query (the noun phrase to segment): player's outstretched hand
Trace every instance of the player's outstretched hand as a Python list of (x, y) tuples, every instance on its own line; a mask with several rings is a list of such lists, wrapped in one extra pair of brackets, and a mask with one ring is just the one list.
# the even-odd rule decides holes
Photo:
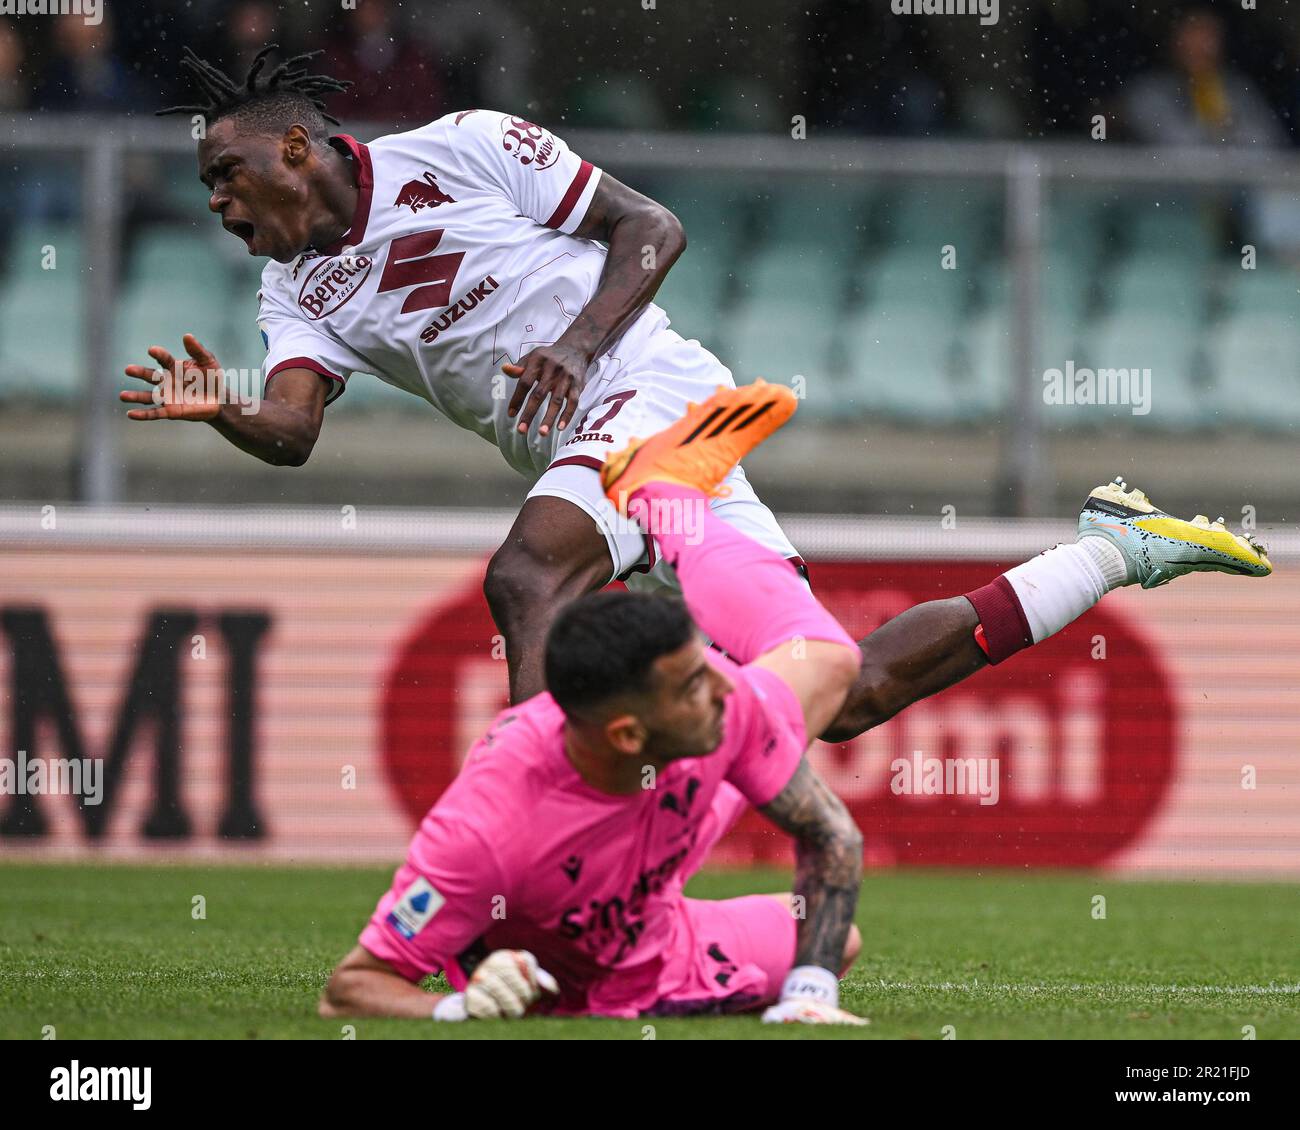
[(838, 979), (832, 970), (817, 965), (800, 965), (790, 970), (784, 981), (779, 1002), (766, 1009), (762, 1017), (763, 1023), (835, 1024), (839, 1025), (864, 1026), (870, 1021), (838, 1008)]
[(540, 968), (534, 954), (523, 950), (497, 950), (490, 954), (475, 970), (470, 978), (464, 994), (465, 1010), (469, 1019), (520, 1018), (541, 998), (543, 992), (558, 993), (558, 985), (552, 975)]
[(223, 399), (222, 369), (214, 355), (191, 334), (185, 334), (182, 340), (188, 356), (179, 368), (172, 354), (158, 346), (151, 346), (147, 352), (160, 368), (134, 364), (125, 366), (125, 374), (153, 385), (150, 391), (131, 389), (120, 391), (121, 402), (149, 406), (128, 410), (127, 417), (134, 420), (156, 420), (161, 419), (203, 421), (213, 419), (220, 411)]
[(518, 381), (508, 407), (508, 416), (519, 417), (517, 428), (520, 432), (527, 432), (534, 418), (549, 396), (549, 403), (539, 426), (539, 435), (548, 435), (553, 427), (562, 431), (569, 423), (577, 409), (590, 361), (581, 351), (557, 344), (538, 347), (522, 357), (521, 364), (502, 365), (502, 372)]
[(762, 1017), (764, 1023), (832, 1024), (854, 1026), (866, 1026), (870, 1020), (855, 1015), (826, 1002), (809, 999), (792, 998), (783, 1000), (765, 1010)]

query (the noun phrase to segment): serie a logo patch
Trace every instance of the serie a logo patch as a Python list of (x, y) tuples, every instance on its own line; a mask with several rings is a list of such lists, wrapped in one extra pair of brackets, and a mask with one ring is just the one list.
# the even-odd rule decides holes
[(444, 904), (446, 900), (436, 888), (424, 877), (420, 877), (411, 883), (387, 916), (387, 923), (409, 940), (421, 931)]

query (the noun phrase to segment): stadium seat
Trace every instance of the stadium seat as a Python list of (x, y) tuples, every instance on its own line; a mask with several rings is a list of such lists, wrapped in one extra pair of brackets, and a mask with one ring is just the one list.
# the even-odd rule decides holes
[(1049, 419), (1063, 427), (1112, 427), (1119, 424), (1151, 429), (1174, 430), (1211, 426), (1216, 423), (1214, 402), (1199, 377), (1201, 368), (1196, 327), (1178, 315), (1157, 315), (1140, 310), (1120, 312), (1084, 328), (1073, 358), (1076, 368), (1149, 369), (1150, 412), (1135, 416), (1131, 404), (1109, 405), (1044, 405)]
[(954, 338), (950, 320), (936, 317), (931, 311), (896, 311), (868, 313), (847, 326), (844, 335), (844, 347), (849, 376), (846, 388), (846, 404), (854, 414), (879, 413), (901, 421), (932, 424), (961, 421), (963, 412), (959, 391), (951, 377), (954, 355)]
[(733, 372), (738, 383), (751, 383), (757, 376), (774, 383), (791, 384), (796, 376), (803, 378), (797, 390), (804, 393), (800, 409), (806, 418), (839, 419), (849, 414), (843, 386), (836, 373), (832, 358), (832, 346), (836, 323), (826, 306), (817, 302), (794, 304), (751, 301), (742, 303), (727, 320), (726, 347), (721, 359)]
[[(83, 247), (80, 226), (74, 223), (29, 223), (15, 229), (8, 245), (4, 262), (0, 266), (0, 278), (8, 281), (22, 278), (49, 282), (56, 277), (66, 280), (81, 272), (83, 260)], [(47, 270), (44, 265), (47, 260), (46, 248), (52, 249), (52, 269)]]
[(223, 316), (218, 338), (219, 344), (212, 347), (223, 364), (244, 368), (261, 366), (267, 353), (257, 323), (258, 306), (255, 291), (250, 292), (241, 288), (230, 291), (225, 301)]
[(1178, 198), (1163, 194), (1127, 200), (1120, 224), (1132, 253), (1156, 252), (1185, 261), (1208, 262), (1214, 258), (1217, 238), (1213, 203), (1209, 200), (1183, 196)]
[(782, 302), (800, 305), (815, 303), (826, 306), (831, 313), (835, 313), (845, 300), (847, 280), (845, 258), (824, 249), (780, 243), (768, 245), (738, 267), (738, 300), (774, 303)]
[(1300, 326), (1293, 317), (1288, 318), (1272, 313), (1243, 313), (1221, 325), (1208, 347), (1210, 369), (1214, 376), (1214, 402), (1224, 421), (1266, 430), (1286, 430), (1300, 425)]
[(219, 222), (216, 216), (208, 212), (209, 191), (199, 180), (194, 162), (170, 160), (161, 163), (148, 155), (145, 166), (135, 175), (145, 178), (148, 189), (178, 215), (186, 215), (198, 225), (206, 223), (216, 228)]
[(257, 327), (257, 293), (266, 260), (250, 256), (226, 233), (174, 225), (158, 225), (142, 232), (127, 256), (127, 281), (117, 313), (115, 351), (134, 357), (155, 342), (178, 352), (182, 333), (191, 331), (213, 352), (224, 366), (250, 369), (261, 365), (266, 353)]
[[(1018, 378), (1012, 355), (1014, 346), (1010, 311), (1003, 309), (991, 309), (965, 323), (958, 332), (954, 382), (964, 418), (975, 420), (1006, 417), (1012, 398), (1019, 394)], [(1041, 376), (1047, 369), (1061, 367), (1075, 354), (1077, 327), (1074, 320), (1050, 313), (1043, 317), (1039, 327), (1037, 346), (1039, 360), (1033, 368), (1035, 396), (1041, 385)]]
[(1062, 366), (1066, 360), (1078, 356), (1080, 334), (1083, 324), (1081, 320), (1053, 310), (1049, 309), (1043, 312), (1038, 329), (1037, 350), (1040, 362), (1037, 367), (1040, 373), (1049, 368)]
[(673, 175), (652, 181), (648, 186), (657, 200), (674, 212), (683, 223), (689, 244), (698, 239), (706, 239), (711, 242), (731, 244), (739, 241), (744, 232), (747, 220), (746, 209), (753, 201), (753, 185), (741, 174), (704, 172)]
[(1075, 269), (1090, 273), (1110, 250), (1113, 240), (1113, 229), (1120, 211), (1114, 189), (1063, 185), (1053, 185), (1047, 196), (1044, 211), (1044, 236), (1048, 259), (1053, 262), (1066, 261)]
[(713, 350), (721, 347), (720, 318), (735, 287), (735, 265), (741, 249), (748, 220), (748, 208), (742, 196), (743, 185), (736, 177), (719, 174), (690, 174), (665, 180), (658, 198), (678, 216), (687, 235), (687, 249), (667, 275), (655, 299), (667, 311), (675, 329), (685, 336), (698, 338)]
[(959, 264), (974, 265), (998, 243), (1002, 210), (1002, 189), (996, 182), (965, 184), (954, 182), (908, 180), (896, 188), (880, 206), (871, 228), (882, 244), (889, 247), (912, 247), (938, 256), (943, 245), (952, 245), (956, 250)]
[(212, 351), (223, 365), (237, 367), (226, 332), (225, 291), (215, 296), (211, 290), (201, 290), (191, 285), (166, 287), (152, 282), (127, 288), (115, 310), (112, 352), (115, 363), (148, 363), (147, 348), (152, 345), (161, 345), (178, 357), (183, 356), (182, 337), (184, 333), (193, 333), (203, 345)]
[[(1036, 290), (1041, 315), (1048, 319), (1079, 323), (1084, 320), (1093, 301), (1095, 285), (1089, 268), (1072, 257), (1052, 254), (1042, 258)], [(981, 272), (979, 293), (983, 302), (994, 308), (1009, 306), (1013, 300), (1010, 270), (1004, 261)]]
[[(72, 399), (85, 386), (82, 329), (84, 273), (81, 233), (75, 225), (33, 224), (17, 230), (10, 242), (0, 294), (0, 399)], [(43, 269), (46, 248), (53, 248), (53, 269)]]
[(974, 301), (976, 272), (973, 264), (963, 264), (959, 255), (956, 269), (944, 269), (938, 247), (927, 249), (911, 245), (889, 250), (885, 254), (862, 265), (858, 275), (858, 290), (866, 296), (868, 307), (881, 311), (930, 309), (950, 318), (958, 315)]
[(1184, 260), (1163, 252), (1147, 251), (1124, 260), (1111, 276), (1102, 280), (1099, 288), (1104, 309), (1118, 313), (1142, 311), (1156, 315), (1177, 316), (1192, 324), (1199, 324), (1206, 316), (1213, 277), (1206, 264)]
[(230, 284), (236, 287), (250, 300), (255, 301), (256, 294), (261, 284), (261, 278), (268, 261), (263, 258), (249, 255), (229, 236), (229, 244), (221, 245), (224, 253), (223, 264)]
[(1292, 314), (1300, 304), (1300, 272), (1282, 267), (1260, 266), (1248, 271), (1236, 263), (1221, 269), (1219, 276), (1220, 284), (1220, 298), (1225, 316), (1269, 313)]
[(668, 314), (673, 329), (685, 337), (698, 339), (715, 352), (726, 347), (722, 329), (722, 313), (728, 293), (735, 285), (735, 279), (721, 255), (711, 255), (707, 249), (691, 245), (686, 256), (674, 266), (659, 289), (655, 300)]
[(875, 196), (866, 184), (858, 185), (846, 181), (783, 187), (773, 193), (765, 211), (760, 212), (757, 228), (759, 237), (791, 246), (810, 246), (840, 257), (854, 255), (865, 243), (870, 210)]
[(1005, 311), (995, 310), (965, 322), (957, 334), (957, 360), (954, 370), (954, 380), (963, 418), (974, 421), (992, 418), (1005, 412), (1012, 392), (1013, 374), (1011, 355), (1010, 323)]
[(160, 225), (142, 230), (128, 250), (127, 273), (128, 282), (147, 279), (157, 283), (169, 283), (176, 280), (225, 286), (228, 280), (231, 260), (230, 253), (235, 246), (231, 237), (218, 228), (210, 232), (202, 232), (195, 227)]

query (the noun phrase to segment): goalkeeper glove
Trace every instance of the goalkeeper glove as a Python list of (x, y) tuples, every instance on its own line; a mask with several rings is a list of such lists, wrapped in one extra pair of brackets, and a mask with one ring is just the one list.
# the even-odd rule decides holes
[(831, 971), (815, 966), (803, 966), (792, 969), (784, 981), (780, 1001), (765, 1010), (762, 1017), (763, 1023), (839, 1024), (865, 1027), (870, 1021), (838, 1008), (838, 980)]
[(476, 1019), (521, 1017), (540, 999), (542, 992), (559, 993), (558, 984), (550, 974), (539, 967), (535, 956), (527, 950), (495, 950), (475, 969), (463, 993), (452, 994), (440, 1000), (433, 1010), (434, 1020), (455, 1021), (471, 1018)]

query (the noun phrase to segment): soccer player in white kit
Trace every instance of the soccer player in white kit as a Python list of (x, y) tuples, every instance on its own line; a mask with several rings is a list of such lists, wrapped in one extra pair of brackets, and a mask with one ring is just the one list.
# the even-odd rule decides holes
[[(203, 381), (198, 399), (188, 379), (168, 388), (164, 375), (219, 370), (220, 362), (188, 333), (182, 366), (160, 345), (148, 349), (155, 366), (128, 365), (125, 373), (154, 385), (151, 391), (122, 391), (132, 420), (204, 420), (240, 448), (272, 464), (301, 465), (317, 441), (325, 408), (357, 374), (370, 374), (431, 402), (452, 420), (491, 441), (534, 485), (508, 537), (488, 566), (484, 591), (507, 646), (512, 702), (542, 692), (545, 633), (559, 608), (616, 577), (672, 583), (649, 536), (620, 518), (600, 489), (599, 468), (609, 453), (665, 428), (733, 377), (700, 343), (679, 337), (652, 298), (686, 244), (681, 225), (669, 211), (581, 159), (549, 131), (520, 117), (483, 109), (457, 110), (419, 129), (362, 144), (346, 134), (329, 136), (321, 96), (347, 85), (307, 71), (308, 55), (268, 68), (266, 48), (238, 83), (187, 50), (182, 62), (207, 101), (164, 111), (200, 114), (206, 125), (197, 160), (211, 209), (252, 254), (271, 259), (263, 273), (259, 320), (267, 345), (265, 395), (256, 412), (246, 415)], [(1157, 510), (1140, 492), (1109, 485), (1095, 489), (1083, 506), (1078, 542), (1048, 551), (970, 594), (918, 604), (862, 640), (861, 673), (825, 738), (844, 741), (927, 696), (1056, 632), (1121, 584), (1154, 587), (1191, 570), (1266, 576), (1271, 568), (1257, 545), (1201, 518), (1186, 523)], [(719, 518), (803, 570), (794, 549), (736, 467), (711, 505)]]
[[(481, 108), (451, 112), (424, 127), (364, 144), (345, 134), (330, 137), (314, 95), (343, 85), (304, 73), (305, 56), (271, 70), (263, 50), (254, 66), (252, 93), (188, 52), (183, 63), (212, 103), (176, 109), (207, 118), (206, 138), (199, 145), (200, 172), (225, 227), (270, 262), (263, 272), (258, 322), (267, 343), (265, 400), (255, 415), (222, 412), (210, 421), (236, 445), (272, 463), (304, 463), (319, 432), (323, 407), (342, 395), (349, 381), (379, 379), (430, 402), (451, 420), (495, 444), (511, 466), (535, 482), (510, 536), (490, 564), (484, 589), (507, 642), (513, 700), (541, 691), (540, 647), (554, 611), (568, 600), (621, 576), (635, 587), (675, 583), (646, 534), (619, 518), (601, 492), (597, 470), (609, 451), (662, 429), (733, 377), (699, 342), (683, 340), (651, 298), (686, 243), (673, 214), (583, 160), (546, 129), (521, 118)], [(726, 521), (803, 568), (793, 547), (737, 468), (715, 509)], [(131, 413), (134, 419), (175, 417), (196, 406), (168, 403)], [(217, 359), (201, 349), (188, 351), (200, 368), (218, 367)], [(160, 349), (150, 355), (171, 370), (173, 357)]]

